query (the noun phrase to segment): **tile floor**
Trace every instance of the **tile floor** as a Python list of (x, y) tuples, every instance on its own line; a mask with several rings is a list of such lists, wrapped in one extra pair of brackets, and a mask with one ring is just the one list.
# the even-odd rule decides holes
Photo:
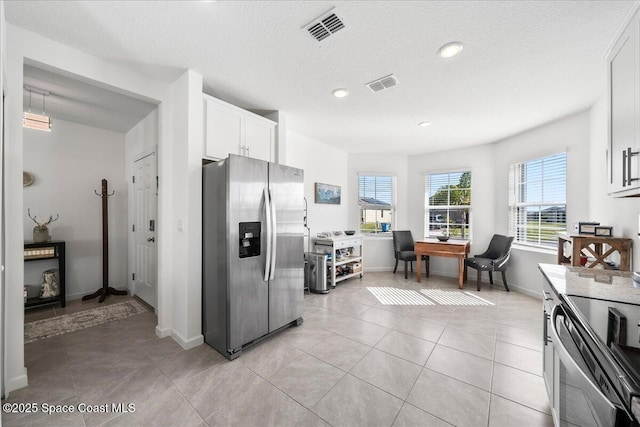
[[(363, 280), (351, 279), (325, 295), (305, 295), (304, 323), (264, 342), (230, 363), (206, 344), (185, 352), (170, 338), (158, 339), (154, 333), (156, 315), (149, 313), (25, 345), (25, 356), (30, 386), (11, 393), (8, 402), (35, 402), (66, 405), (136, 404), (134, 413), (94, 412), (59, 414), (2, 415), (3, 426), (162, 426), (450, 426), (553, 426), (541, 373), (541, 300), (487, 285), (478, 294), (472, 284), (460, 292), (453, 278), (432, 277), (420, 283), (387, 272), (366, 274)], [(26, 321), (61, 313), (60, 308), (51, 312), (31, 312)], [(87, 304), (71, 304), (64, 312), (88, 308)], [(382, 304), (368, 288), (385, 297)]]

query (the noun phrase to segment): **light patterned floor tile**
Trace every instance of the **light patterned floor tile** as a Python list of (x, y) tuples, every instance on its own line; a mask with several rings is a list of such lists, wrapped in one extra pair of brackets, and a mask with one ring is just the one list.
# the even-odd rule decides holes
[(440, 338), (438, 344), (443, 345), (484, 358), (491, 360), (493, 360), (494, 353), (495, 339), (477, 334), (461, 331), (455, 328), (451, 328), (447, 327)]
[(274, 385), (301, 404), (308, 408), (313, 407), (345, 374), (343, 371), (310, 355), (303, 354), (281, 369), (268, 380)]
[(435, 345), (434, 343), (409, 335), (396, 331), (389, 331), (385, 336), (376, 346), (377, 349), (381, 350), (407, 360), (413, 363), (423, 366), (429, 357)]
[(550, 410), (544, 382), (542, 377), (497, 363), (494, 363), (494, 372), (492, 388), (492, 393), (529, 407), (541, 412), (550, 413)]
[(306, 415), (307, 411), (304, 407), (269, 383), (263, 381), (246, 392), (215, 413), (205, 421), (208, 426), (275, 426), (294, 425)]
[(538, 351), (500, 341), (497, 341), (496, 344), (494, 361), (515, 368), (523, 370), (536, 375), (542, 375), (542, 353)]
[[(211, 425), (286, 425), (312, 427), (343, 426), (490, 426), (511, 425), (524, 418), (534, 426), (549, 426), (548, 405), (539, 369), (541, 345), (540, 299), (485, 286), (479, 296), (495, 305), (481, 306), (432, 305), (428, 306), (387, 305), (380, 303), (367, 287), (391, 287), (418, 292), (422, 289), (459, 292), (456, 278), (433, 275), (420, 283), (389, 272), (367, 273), (362, 280), (348, 280), (327, 294), (305, 294), (305, 323), (262, 342), (230, 362), (206, 344), (185, 352), (173, 339), (155, 337), (156, 317), (152, 312), (24, 346), (30, 386), (13, 392), (6, 402), (101, 402), (105, 400), (131, 400), (136, 406), (136, 413), (54, 418), (3, 414), (4, 426), (95, 425), (178, 425), (206, 427), (205, 421)], [(97, 307), (97, 301), (71, 304), (62, 313)], [(472, 284), (461, 291), (476, 293)]]
[(413, 386), (421, 371), (421, 366), (415, 364), (373, 348), (349, 373), (399, 398), (404, 400)]
[(392, 427), (450, 427), (452, 425), (418, 408), (405, 402)]
[(407, 399), (407, 402), (456, 426), (486, 426), (488, 421), (490, 393), (470, 385), (425, 368), (419, 378)]
[(369, 384), (350, 375), (346, 375), (313, 409), (316, 414), (333, 426), (337, 427), (366, 426), (391, 426), (402, 405), (403, 401)]
[(312, 348), (308, 352), (318, 358), (344, 371), (350, 371), (372, 348), (343, 336), (335, 335), (329, 337)]
[(496, 395), (492, 395), (491, 400), (490, 410), (489, 427), (497, 427), (521, 425), (524, 419), (528, 427), (554, 427), (553, 420), (551, 416), (516, 403)]
[(491, 360), (487, 359), (437, 344), (425, 366), (427, 368), (446, 375), (487, 391), (491, 391), (491, 383), (493, 364)]

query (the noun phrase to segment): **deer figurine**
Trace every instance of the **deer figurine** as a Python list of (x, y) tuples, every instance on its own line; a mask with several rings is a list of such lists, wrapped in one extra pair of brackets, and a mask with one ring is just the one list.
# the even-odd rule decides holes
[(32, 217), (30, 213), (30, 209), (28, 209), (28, 215), (36, 224), (33, 230), (33, 241), (36, 243), (46, 243), (49, 239), (49, 230), (47, 225), (59, 219), (59, 214), (57, 214), (55, 219), (51, 214), (49, 219), (45, 222), (41, 223), (37, 221), (37, 216)]

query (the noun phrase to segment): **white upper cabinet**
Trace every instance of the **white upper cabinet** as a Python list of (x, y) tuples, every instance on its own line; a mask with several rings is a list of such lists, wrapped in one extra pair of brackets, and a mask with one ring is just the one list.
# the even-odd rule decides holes
[(609, 134), (609, 191), (612, 196), (621, 197), (640, 195), (640, 162), (638, 153), (640, 149), (640, 25), (637, 12), (613, 46), (608, 58)]
[(274, 147), (275, 129), (275, 123), (267, 119), (257, 116), (245, 116), (244, 129), (246, 155), (250, 157), (270, 161), (274, 160), (272, 155)]
[(274, 161), (275, 143), (275, 131), (276, 123), (270, 120), (207, 95), (203, 95), (205, 116), (204, 123), (205, 127), (204, 131), (205, 139), (203, 157), (216, 160), (226, 158), (229, 154), (233, 154), (250, 157), (267, 161)]

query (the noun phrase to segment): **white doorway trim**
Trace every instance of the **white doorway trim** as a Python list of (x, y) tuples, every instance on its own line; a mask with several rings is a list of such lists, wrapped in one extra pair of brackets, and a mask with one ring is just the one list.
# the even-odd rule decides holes
[(5, 259), (4, 255), (5, 237), (5, 218), (4, 191), (4, 143), (5, 125), (4, 90), (6, 83), (4, 69), (4, 62), (0, 66), (0, 81), (1, 85), (0, 94), (1, 97), (0, 102), (0, 314), (0, 397), (3, 398), (7, 397), (5, 391), (5, 332), (5, 328), (6, 322), (4, 317), (6, 312), (4, 308), (5, 300)]
[(129, 272), (130, 288), (132, 295), (136, 295), (156, 310), (158, 306), (157, 273), (157, 261), (158, 257), (157, 246), (158, 227), (157, 214), (158, 182), (156, 147), (155, 147), (135, 157), (131, 165), (130, 195), (129, 220)]

